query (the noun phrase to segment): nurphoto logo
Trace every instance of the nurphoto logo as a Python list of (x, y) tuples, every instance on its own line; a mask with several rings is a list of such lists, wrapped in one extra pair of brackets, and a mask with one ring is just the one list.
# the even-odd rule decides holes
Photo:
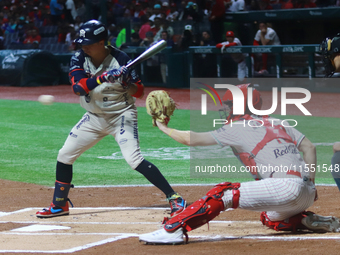
[[(294, 105), (305, 115), (312, 115), (303, 105), (311, 100), (311, 95), (310, 91), (304, 88), (290, 87), (281, 87), (281, 115), (285, 116), (287, 113), (286, 109), (288, 105)], [(240, 88), (234, 85), (228, 84), (215, 84), (213, 88), (220, 89), (224, 89), (228, 90), (232, 93), (233, 99), (233, 115), (245, 115), (244, 95)], [(272, 87), (272, 104), (270, 108), (263, 110), (259, 110), (254, 108), (252, 100), (253, 96), (253, 87), (248, 87), (247, 90), (248, 94), (247, 105), (250, 112), (256, 115), (264, 116), (272, 114), (276, 111), (278, 104), (278, 91), (277, 87)], [(207, 115), (207, 95), (202, 93), (201, 98), (201, 115)], [(287, 93), (299, 93), (305, 96), (302, 98), (297, 98), (291, 99), (287, 98)], [(218, 119), (214, 119), (213, 125), (215, 128), (215, 124), (225, 124), (228, 122), (226, 120)], [(295, 123), (297, 126), (297, 121), (293, 120)], [(292, 119), (289, 120), (292, 121)]]

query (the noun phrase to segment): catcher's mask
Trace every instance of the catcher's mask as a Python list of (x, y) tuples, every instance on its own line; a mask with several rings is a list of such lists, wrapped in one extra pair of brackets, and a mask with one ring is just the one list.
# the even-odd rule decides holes
[[(248, 87), (252, 87), (253, 93), (252, 92), (253, 100), (253, 104), (254, 108), (260, 110), (262, 106), (262, 99), (259, 91), (257, 90), (249, 83), (250, 84), (245, 84), (237, 85), (237, 86), (242, 92), (244, 96), (244, 104), (245, 114), (252, 114), (249, 110), (247, 105)], [(233, 119), (238, 116), (234, 115), (233, 114), (233, 96), (231, 91), (227, 90), (222, 99), (223, 103), (225, 106), (224, 108), (219, 110), (219, 112), (221, 119), (225, 119), (228, 120)]]
[(334, 57), (338, 54), (340, 54), (340, 33), (338, 33), (337, 36), (332, 39), (328, 38), (327, 38), (320, 44), (319, 49), (324, 63), (325, 71), (325, 77), (330, 77), (334, 74), (335, 70), (334, 63)]

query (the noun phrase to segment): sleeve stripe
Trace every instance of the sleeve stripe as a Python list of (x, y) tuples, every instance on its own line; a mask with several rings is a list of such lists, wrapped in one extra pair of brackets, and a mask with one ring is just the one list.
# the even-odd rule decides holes
[(70, 70), (69, 74), (70, 76), (72, 72), (77, 71), (84, 71), (84, 69), (75, 69), (71, 71)]

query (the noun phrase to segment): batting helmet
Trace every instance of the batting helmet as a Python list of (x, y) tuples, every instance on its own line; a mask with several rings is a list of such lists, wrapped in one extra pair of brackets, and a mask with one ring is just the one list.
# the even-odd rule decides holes
[(95, 20), (91, 20), (86, 22), (80, 27), (79, 33), (79, 37), (78, 38), (74, 40), (74, 42), (83, 45), (88, 45), (93, 44), (102, 40), (107, 40), (108, 34), (107, 30), (104, 24), (103, 24), (99, 21)]
[(320, 52), (322, 55), (323, 60), (326, 74), (326, 77), (330, 77), (334, 74), (335, 70), (333, 59), (334, 59), (335, 54), (340, 54), (340, 32), (337, 36), (332, 39), (328, 38), (325, 39), (320, 45)]
[[(233, 95), (231, 91), (227, 90), (222, 99), (223, 103), (229, 106), (230, 110), (231, 110), (228, 115), (224, 109), (224, 111), (227, 118), (227, 119), (231, 119), (234, 117), (232, 108), (233, 106)], [(237, 85), (237, 86), (242, 92), (244, 96), (244, 104), (245, 114), (248, 114), (249, 112), (247, 105), (248, 91), (248, 87), (252, 87), (253, 86), (249, 83), (250, 84), (245, 84)], [(253, 101), (253, 105), (255, 109), (261, 109), (262, 103), (260, 92), (253, 87), (252, 92)]]

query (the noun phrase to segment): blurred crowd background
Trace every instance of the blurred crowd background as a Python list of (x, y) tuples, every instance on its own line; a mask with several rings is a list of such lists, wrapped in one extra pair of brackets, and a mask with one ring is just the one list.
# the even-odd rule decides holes
[[(186, 44), (178, 47), (216, 45), (226, 38), (222, 27), (225, 15), (229, 12), (251, 11), (279, 9), (309, 8), (333, 6), (340, 6), (340, 0), (195, 0), (138, 0), (61, 0), (1, 0), (0, 5), (0, 19), (1, 23), (0, 38), (0, 49), (34, 49), (38, 48), (48, 50), (52, 52), (73, 52), (77, 46), (72, 42), (77, 35), (80, 26), (89, 19), (98, 19), (105, 23), (109, 32), (109, 39), (108, 43), (119, 48), (133, 46), (147, 46), (161, 39), (166, 39), (169, 46), (177, 45), (186, 31), (191, 31), (192, 37)], [(127, 32), (125, 28), (128, 19), (129, 23), (131, 39), (126, 42), (125, 38)]]

